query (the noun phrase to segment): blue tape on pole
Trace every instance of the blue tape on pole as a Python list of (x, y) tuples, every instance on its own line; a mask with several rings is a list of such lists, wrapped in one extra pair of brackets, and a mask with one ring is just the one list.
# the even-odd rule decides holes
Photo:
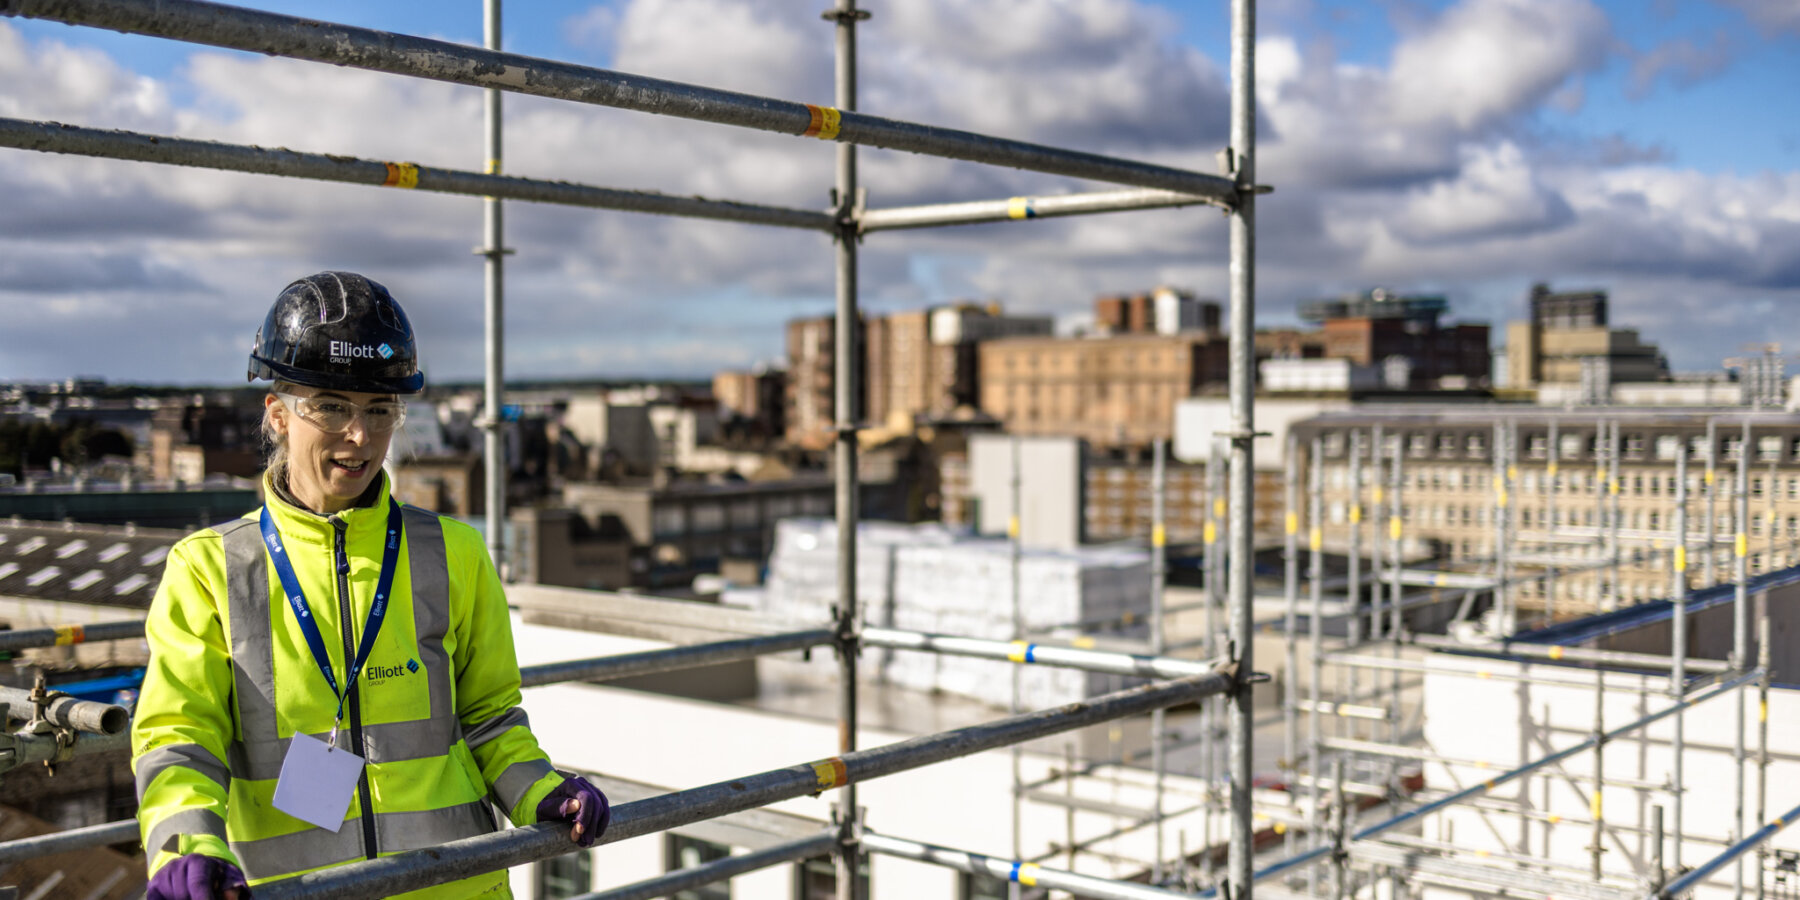
[(1017, 882), (1021, 866), (1020, 862), (1016, 861), (1011, 864), (1010, 873), (1009, 871), (1008, 880), (1012, 882)]

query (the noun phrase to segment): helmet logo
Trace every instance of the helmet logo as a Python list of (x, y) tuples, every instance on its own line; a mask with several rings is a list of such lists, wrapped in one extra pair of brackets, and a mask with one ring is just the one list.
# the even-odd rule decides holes
[(391, 358), (395, 352), (388, 344), (384, 343), (377, 347), (346, 341), (334, 340), (329, 342), (329, 355), (333, 364), (344, 364), (356, 359), (371, 359), (379, 356), (384, 359)]

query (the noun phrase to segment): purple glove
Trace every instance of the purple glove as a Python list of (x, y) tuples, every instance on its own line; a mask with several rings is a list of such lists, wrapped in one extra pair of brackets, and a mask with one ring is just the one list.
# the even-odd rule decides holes
[(188, 854), (179, 857), (158, 870), (149, 882), (146, 900), (223, 900), (226, 891), (235, 890), (238, 900), (249, 900), (251, 893), (240, 869), (228, 861), (200, 854)]
[(610, 806), (604, 794), (581, 776), (571, 774), (537, 804), (537, 817), (540, 822), (557, 820), (575, 823), (570, 837), (579, 847), (588, 848), (601, 836), (610, 820)]

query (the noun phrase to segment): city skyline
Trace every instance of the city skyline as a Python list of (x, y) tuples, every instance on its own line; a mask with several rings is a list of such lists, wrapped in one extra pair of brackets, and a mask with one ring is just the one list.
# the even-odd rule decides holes
[[(1291, 324), (1297, 303), (1375, 287), (1448, 295), (1455, 320), (1503, 323), (1523, 317), (1529, 284), (1609, 290), (1617, 326), (1640, 328), (1682, 370), (1712, 369), (1747, 341), (1783, 340), (1778, 315), (1800, 299), (1800, 124), (1771, 114), (1800, 73), (1800, 14), (1773, 0), (1558, 2), (1543, 0), (1354, 3), (1264, 0), (1259, 44), (1260, 180), (1277, 188), (1259, 204), (1259, 320)], [(266, 305), (288, 279), (322, 268), (354, 268), (392, 286), (418, 325), (429, 376), (446, 381), (479, 378), (481, 356), (480, 201), (6, 150), (0, 180), (14, 201), (0, 212), (0, 297), (10, 316), (0, 335), (0, 380), (49, 380), (89, 374), (115, 381), (233, 384)], [(1225, 139), (1225, 6), (1198, 2), (962, 3), (926, 0), (882, 8), (862, 31), (862, 111), (1210, 171)], [(819, 235), (508, 203), (508, 378), (696, 377), (781, 356), (785, 320), (830, 312), (831, 254)], [(16, 88), (0, 94), (0, 115), (480, 169), (480, 91), (23, 20), (0, 18), (0, 68)], [(1082, 320), (1095, 295), (1169, 284), (1224, 297), (1224, 220), (1211, 210), (1191, 209), (874, 236), (864, 245), (863, 299), (878, 314), (966, 298), (1001, 300), (1009, 312)], [(830, 40), (814, 8), (770, 0), (634, 0), (597, 4), (562, 1), (508, 7), (507, 50), (778, 97), (830, 102)], [(794, 139), (508, 95), (508, 173), (813, 208), (824, 206), (832, 149)], [(864, 181), (874, 206), (1093, 189), (1095, 184), (863, 150)], [(419, 19), (412, 4), (258, 2), (248, 5), (465, 42), (479, 41), (479, 6)]]

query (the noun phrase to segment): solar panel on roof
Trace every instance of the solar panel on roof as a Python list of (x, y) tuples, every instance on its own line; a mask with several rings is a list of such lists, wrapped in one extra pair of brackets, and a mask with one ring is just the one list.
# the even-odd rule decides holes
[(30, 587), (39, 587), (63, 574), (61, 568), (54, 566), (47, 566), (27, 577), (26, 582)]
[(127, 543), (121, 541), (113, 544), (101, 551), (97, 556), (97, 560), (102, 563), (109, 563), (123, 555), (130, 549)]
[(17, 553), (21, 555), (29, 554), (43, 547), (47, 544), (47, 540), (41, 536), (33, 536), (18, 546)]
[(100, 580), (104, 577), (101, 571), (97, 569), (92, 569), (71, 580), (68, 585), (69, 589), (78, 591), (84, 590)]
[(57, 558), (61, 559), (65, 559), (83, 551), (88, 547), (88, 541), (78, 538), (67, 543), (57, 549), (56, 554)]
[(140, 560), (141, 564), (145, 566), (152, 566), (161, 563), (167, 556), (172, 547), (164, 545), (153, 549), (145, 553)]
[(7, 562), (0, 565), (0, 581), (17, 572), (20, 568), (18, 564), (14, 562)]
[(118, 583), (114, 588), (114, 594), (122, 596), (138, 590), (148, 583), (148, 577), (139, 571), (132, 574)]

